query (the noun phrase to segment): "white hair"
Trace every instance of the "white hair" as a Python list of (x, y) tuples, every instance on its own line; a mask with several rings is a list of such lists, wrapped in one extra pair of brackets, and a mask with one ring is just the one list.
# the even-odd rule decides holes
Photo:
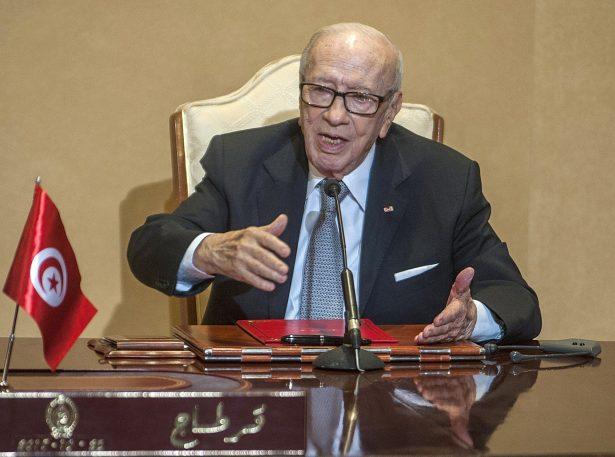
[(299, 73), (300, 81), (304, 82), (305, 74), (312, 63), (311, 58), (312, 50), (320, 39), (327, 35), (339, 34), (350, 32), (357, 32), (374, 39), (384, 41), (389, 45), (396, 56), (394, 79), (390, 92), (395, 92), (400, 91), (403, 74), (403, 56), (397, 47), (389, 40), (387, 36), (378, 30), (370, 26), (359, 23), (338, 23), (321, 28), (314, 33), (303, 51), (301, 56)]

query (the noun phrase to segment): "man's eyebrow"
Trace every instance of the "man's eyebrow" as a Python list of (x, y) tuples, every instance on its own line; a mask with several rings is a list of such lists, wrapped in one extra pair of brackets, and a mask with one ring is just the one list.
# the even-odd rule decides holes
[(370, 89), (362, 87), (358, 88), (350, 89), (352, 91), (367, 94), (377, 94), (377, 91)]
[[(347, 86), (343, 92), (356, 92), (373, 94), (377, 93), (375, 91), (364, 86), (355, 85), (357, 86)], [(315, 83), (329, 87), (336, 90), (336, 85), (333, 81), (326, 78), (317, 78), (309, 82)]]
[(327, 78), (317, 77), (310, 81), (311, 83), (315, 83), (320, 85), (331, 86), (335, 86), (335, 82)]

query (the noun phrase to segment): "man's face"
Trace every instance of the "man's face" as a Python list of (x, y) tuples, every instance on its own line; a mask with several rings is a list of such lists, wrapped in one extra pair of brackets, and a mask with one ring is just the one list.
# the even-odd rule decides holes
[[(368, 116), (349, 113), (345, 108), (342, 97), (336, 97), (329, 108), (319, 108), (310, 106), (300, 101), (300, 123), (304, 136), (306, 152), (310, 162), (323, 176), (341, 179), (361, 164), (376, 139), (385, 137), (393, 119), (401, 107), (401, 92), (396, 92), (381, 103), (376, 113)], [(354, 33), (322, 37), (312, 51), (311, 60), (312, 64), (307, 69), (304, 82), (322, 85), (341, 92), (356, 91), (386, 96), (392, 85), (394, 74), (391, 68), (394, 63), (391, 51), (385, 44), (366, 39)]]

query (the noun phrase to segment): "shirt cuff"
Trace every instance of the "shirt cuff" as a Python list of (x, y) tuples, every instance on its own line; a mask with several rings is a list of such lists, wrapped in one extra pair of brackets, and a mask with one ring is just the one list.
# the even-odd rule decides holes
[(214, 278), (215, 277), (197, 268), (193, 263), (193, 255), (199, 245), (203, 239), (212, 233), (207, 232), (199, 235), (191, 242), (184, 255), (180, 264), (177, 275), (177, 282), (175, 291), (179, 293), (183, 293), (187, 292), (199, 283), (205, 280)]
[(477, 342), (492, 340), (500, 340), (503, 335), (503, 330), (496, 321), (491, 311), (481, 302), (477, 300), (473, 300), (476, 306), (477, 312), (477, 320), (471, 336), (471, 340)]

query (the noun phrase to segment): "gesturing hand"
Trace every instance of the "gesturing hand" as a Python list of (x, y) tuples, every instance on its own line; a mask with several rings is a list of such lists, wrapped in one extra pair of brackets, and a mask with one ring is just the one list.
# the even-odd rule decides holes
[(287, 215), (281, 214), (274, 221), (267, 225), (259, 227), (249, 227), (241, 230), (212, 234), (206, 237), (196, 249), (193, 258), (193, 262), (196, 267), (212, 275), (221, 274), (246, 283), (265, 291), (271, 291), (275, 289), (275, 283), (284, 283), (287, 279), (288, 267), (281, 259), (290, 256), (290, 247), (278, 238), (285, 230), (288, 220)]
[(432, 324), (427, 325), (423, 330), (415, 339), (415, 344), (421, 344), (441, 342), (447, 342), (466, 339), (469, 339), (476, 323), (477, 317), (477, 311), (470, 292), (470, 285), (474, 275), (474, 268), (468, 267), (461, 271), (457, 276), (450, 292), (446, 307), (434, 320)]

